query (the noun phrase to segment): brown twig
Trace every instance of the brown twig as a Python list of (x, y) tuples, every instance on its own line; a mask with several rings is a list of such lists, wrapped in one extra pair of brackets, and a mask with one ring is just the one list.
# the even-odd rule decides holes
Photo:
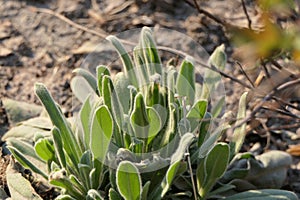
[(43, 8), (30, 7), (31, 10), (38, 13), (44, 13), (52, 15), (58, 18), (72, 26), (78, 29), (92, 34), (98, 36), (102, 38), (106, 38), (108, 34), (106, 33), (101, 33), (97, 31), (89, 29), (88, 28), (83, 26), (76, 23), (64, 16), (49, 9)]
[(267, 150), (269, 147), (270, 146), (271, 134), (265, 122), (261, 120), (260, 121), (260, 122), (265, 131), (265, 135), (267, 139), (267, 142), (265, 148), (264, 146), (264, 150)]
[(281, 98), (274, 96), (271, 98), (283, 105), (288, 106), (291, 108), (295, 109), (296, 110), (300, 111), (300, 109), (289, 102), (284, 100)]
[(300, 119), (300, 117), (290, 112), (291, 111), (276, 109), (272, 109), (267, 107), (263, 107), (261, 108), (269, 111), (272, 111), (283, 115), (291, 117), (295, 119)]
[(284, 130), (295, 128), (298, 128), (300, 125), (300, 124), (296, 123), (298, 124), (291, 124), (283, 125), (275, 127), (268, 127), (267, 130), (269, 131)]
[(252, 29), (251, 24), (252, 26), (252, 21), (248, 13), (247, 8), (245, 4), (244, 0), (241, 0), (244, 13), (245, 13), (248, 23), (248, 27), (251, 31)]
[(200, 8), (196, 0), (194, 0), (194, 4), (187, 0), (184, 0), (186, 3), (192, 7), (196, 8), (200, 14), (202, 14), (213, 20), (218, 23), (224, 26), (227, 24), (227, 23), (222, 20), (216, 16), (215, 16), (209, 12), (205, 10)]
[(236, 61), (236, 63), (239, 67), (244, 76), (245, 76), (251, 85), (253, 89), (255, 87), (254, 84), (247, 74), (244, 70), (243, 67), (240, 62)]

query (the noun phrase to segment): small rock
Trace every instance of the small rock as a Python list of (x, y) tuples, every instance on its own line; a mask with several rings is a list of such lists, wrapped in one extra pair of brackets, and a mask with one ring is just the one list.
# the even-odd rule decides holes
[(5, 57), (10, 55), (14, 52), (12, 50), (1, 45), (0, 46), (0, 57)]

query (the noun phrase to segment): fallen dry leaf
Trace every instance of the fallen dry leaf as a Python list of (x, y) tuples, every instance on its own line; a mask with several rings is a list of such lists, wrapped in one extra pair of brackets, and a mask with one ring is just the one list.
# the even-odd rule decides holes
[(300, 156), (300, 144), (296, 145), (289, 146), (291, 147), (285, 151), (289, 152), (288, 153), (294, 156)]

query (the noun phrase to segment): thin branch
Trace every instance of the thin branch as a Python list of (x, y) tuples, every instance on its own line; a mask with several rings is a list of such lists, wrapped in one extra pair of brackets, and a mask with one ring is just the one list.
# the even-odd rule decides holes
[(285, 130), (289, 129), (298, 128), (300, 126), (299, 123), (295, 123), (297, 124), (291, 124), (283, 125), (275, 127), (268, 127), (267, 130), (261, 131), (258, 132), (260, 133), (264, 133), (264, 131), (272, 131), (281, 130)]
[(289, 107), (294, 109), (300, 111), (300, 109), (296, 106), (295, 106), (289, 102), (284, 100), (281, 98), (274, 96), (271, 98), (274, 99), (276, 101), (277, 101), (282, 105), (289, 106)]
[(248, 27), (251, 31), (252, 29), (251, 24), (252, 26), (252, 21), (248, 13), (244, 0), (241, 0), (244, 13), (245, 13), (248, 23)]
[(240, 68), (243, 74), (247, 79), (248, 80), (252, 87), (253, 89), (255, 87), (254, 84), (247, 74), (244, 70), (243, 67), (240, 62), (236, 61), (236, 63)]
[(97, 31), (89, 29), (88, 28), (76, 23), (64, 16), (60, 14), (49, 9), (44, 8), (28, 7), (33, 11), (39, 13), (44, 13), (52, 15), (58, 18), (72, 26), (83, 31), (87, 32), (100, 37), (103, 38), (105, 38), (109, 35), (106, 33), (101, 33)]
[(263, 128), (264, 128), (267, 140), (266, 146), (264, 147), (264, 151), (268, 149), (270, 147), (271, 135), (271, 134), (266, 124), (263, 120), (259, 120)]
[(192, 187), (193, 189), (194, 199), (197, 200), (197, 192), (196, 188), (195, 184), (196, 185), (193, 177), (193, 173), (192, 168), (190, 156), (189, 152), (187, 151), (186, 155), (187, 157), (188, 164), (191, 177)]
[(196, 0), (194, 0), (194, 4), (188, 1), (189, 0), (184, 0), (186, 3), (192, 7), (196, 8), (200, 14), (202, 14), (213, 20), (218, 23), (224, 26), (227, 24), (227, 23), (222, 20), (219, 18), (215, 16), (209, 12), (205, 10), (200, 8)]
[(273, 109), (265, 107), (262, 107), (262, 109), (275, 112), (280, 114), (288, 116), (296, 119), (300, 119), (300, 117), (294, 114), (287, 110), (286, 111), (284, 110), (277, 109)]

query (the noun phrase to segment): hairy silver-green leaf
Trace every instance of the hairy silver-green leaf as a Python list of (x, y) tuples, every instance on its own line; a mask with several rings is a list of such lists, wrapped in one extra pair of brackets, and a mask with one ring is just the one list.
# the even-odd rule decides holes
[(61, 137), (61, 133), (60, 135), (59, 128), (58, 130), (55, 126), (52, 130), (53, 144), (54, 142), (56, 156), (57, 156), (59, 163), (61, 167), (66, 168), (66, 159), (65, 154), (63, 150), (63, 143)]
[(180, 160), (178, 160), (169, 166), (169, 167), (161, 183), (149, 196), (150, 199), (162, 199), (170, 188), (171, 185), (173, 181), (177, 174), (178, 169), (179, 169), (180, 164)]
[(231, 144), (231, 145), (234, 149), (234, 154), (237, 154), (239, 151), (244, 141), (245, 136), (246, 132), (246, 123), (240, 124), (246, 116), (246, 114), (247, 92), (245, 92), (241, 97), (239, 103), (239, 109), (238, 111), (236, 124), (240, 126), (235, 129), (233, 133)]
[(74, 198), (79, 199), (85, 199), (85, 195), (83, 191), (84, 191), (83, 186), (80, 185), (82, 184), (78, 184), (78, 180), (74, 175), (70, 175), (70, 177), (68, 177), (67, 178), (65, 169), (60, 169), (62, 170), (54, 171), (49, 175), (49, 183), (52, 185), (60, 188), (65, 189), (66, 193), (67, 194)]
[(86, 79), (85, 79), (81, 76), (77, 76), (73, 77), (70, 83), (70, 85), (72, 92), (81, 103), (85, 103), (84, 102), (88, 96), (93, 95), (97, 95), (97, 94), (94, 89), (90, 85), (87, 81)]
[(258, 188), (273, 188), (278, 189), (282, 187), (286, 179), (287, 174), (287, 170), (292, 163), (292, 159), (289, 154), (282, 151), (277, 151), (273, 150), (255, 157), (256, 159), (250, 158), (249, 162), (250, 166), (250, 170), (248, 174), (245, 178), (246, 180), (254, 185)]
[(163, 134), (164, 134), (160, 142), (160, 146), (162, 146), (162, 147), (168, 144), (174, 137), (177, 132), (176, 130), (177, 128), (177, 114), (176, 105), (174, 104), (170, 104), (169, 107), (169, 117), (167, 126)]
[(114, 87), (113, 83), (109, 76), (104, 76), (102, 82), (102, 90), (104, 102), (107, 106), (112, 116), (112, 117), (114, 124), (114, 130), (115, 128), (114, 134), (115, 132), (114, 137), (116, 141), (117, 145), (122, 146), (124, 145), (123, 138), (121, 134), (122, 130), (124, 114), (122, 107), (120, 103), (118, 95), (115, 90)]
[(98, 191), (94, 189), (90, 189), (88, 192), (87, 197), (86, 195), (86, 200), (103, 200), (104, 198), (100, 195)]
[(140, 93), (138, 93), (135, 98), (134, 103), (134, 107), (132, 113), (130, 117), (130, 121), (131, 125), (134, 130), (135, 134), (136, 137), (140, 138), (144, 138), (144, 139), (148, 137), (149, 129), (149, 119), (143, 95)]
[(187, 118), (190, 122), (191, 128), (192, 133), (200, 124), (201, 120), (205, 115), (207, 108), (207, 106), (208, 104), (206, 100), (198, 100), (192, 107), (188, 113), (187, 114)]
[(97, 81), (93, 74), (92, 74), (88, 71), (82, 68), (75, 68), (77, 69), (73, 70), (73, 73), (75, 73), (80, 76), (81, 76), (86, 80), (93, 90), (97, 93)]
[(76, 200), (76, 198), (74, 198), (69, 195), (64, 195), (62, 194), (58, 196), (54, 199), (57, 200)]
[(147, 199), (148, 194), (150, 185), (152, 183), (149, 181), (147, 181), (143, 187), (142, 190), (141, 199)]
[(116, 74), (113, 81), (115, 86), (115, 91), (118, 95), (119, 96), (119, 100), (123, 108), (124, 113), (128, 113), (130, 106), (130, 91), (128, 87), (130, 84), (130, 80), (129, 82), (128, 76), (127, 78), (123, 72), (120, 72)]
[(106, 154), (108, 150), (109, 144), (112, 136), (113, 130), (113, 120), (111, 115), (107, 107), (108, 106), (103, 105), (98, 108), (95, 112), (93, 118), (91, 132), (91, 136), (90, 147), (93, 154), (95, 158), (100, 160), (102, 162), (106, 161), (105, 160)]
[(34, 189), (31, 185), (29, 181), (26, 179), (15, 169), (14, 162), (11, 161), (6, 170), (6, 179), (10, 194), (12, 199), (27, 199), (38, 200), (42, 200), (42, 198), (36, 193)]
[(218, 140), (224, 131), (225, 130), (229, 128), (230, 126), (226, 124), (220, 124), (222, 125), (217, 128), (211, 133), (210, 132), (210, 136), (206, 138), (205, 139), (199, 150), (198, 149), (199, 155), (198, 153), (199, 158), (204, 158), (207, 154), (213, 147), (214, 145)]
[(194, 101), (195, 93), (195, 79), (194, 66), (192, 62), (186, 59), (182, 62), (179, 73), (177, 77), (176, 87), (178, 95), (181, 97), (186, 97), (187, 99), (187, 104), (192, 105), (193, 105)]
[(295, 193), (289, 191), (272, 189), (264, 189), (262, 190), (251, 190), (236, 194), (225, 198), (227, 200), (242, 200), (240, 199), (247, 200), (297, 200), (298, 198)]
[(52, 160), (55, 156), (55, 152), (53, 144), (51, 144), (49, 140), (44, 138), (43, 139), (39, 139), (35, 144), (34, 149), (35, 147), (35, 151), (39, 157), (46, 161)]
[(230, 150), (229, 152), (229, 147), (230, 146), (225, 143), (217, 143), (213, 148), (208, 154), (206, 158), (205, 157), (204, 162), (205, 163), (201, 162), (197, 169), (197, 182), (198, 192), (201, 197), (204, 198), (208, 195), (209, 192), (216, 182), (225, 172), (226, 171), (229, 160)]
[(24, 121), (13, 127), (8, 131), (5, 134), (1, 139), (5, 141), (12, 139), (20, 138), (20, 139), (33, 142), (34, 136), (38, 133), (46, 137), (50, 135), (50, 131), (52, 127), (51, 121), (48, 118), (44, 117), (35, 117), (37, 118), (32, 118), (28, 120)]
[(122, 200), (121, 196), (112, 188), (110, 188), (109, 191), (109, 200)]
[(12, 99), (4, 98), (3, 100), (2, 98), (3, 105), (6, 111), (8, 118), (10, 122), (10, 125), (15, 125), (18, 123), (34, 117), (37, 117), (42, 111), (42, 107), (35, 104), (31, 104), (24, 102), (16, 101)]
[[(202, 89), (202, 93), (201, 98), (203, 99), (207, 99), (210, 97), (211, 93), (213, 93), (220, 83), (221, 81), (221, 77), (219, 73), (214, 71), (210, 69), (205, 69), (204, 82)], [(227, 59), (226, 55), (224, 51), (225, 48), (224, 45), (220, 45), (222, 46), (217, 47), (209, 59), (209, 64), (211, 67), (221, 71), (224, 70)]]
[(139, 172), (136, 166), (132, 163), (128, 161), (122, 161), (119, 165), (117, 169), (116, 178), (117, 182), (117, 186), (120, 193), (125, 200), (137, 200), (141, 199), (142, 187), (142, 183), (141, 178), (139, 174)]
[(146, 64), (150, 65), (148, 67), (154, 68), (150, 70), (150, 75), (157, 73), (161, 75), (162, 75), (162, 69), (160, 57), (158, 54), (158, 52), (155, 44), (154, 39), (152, 36), (152, 32), (150, 28), (144, 26), (141, 32), (141, 40), (140, 40), (143, 52), (144, 52), (144, 57)]
[(13, 154), (16, 159), (21, 163), (23, 167), (31, 170), (36, 173), (41, 175), (42, 176), (46, 179), (48, 178), (48, 175), (34, 163), (31, 161), (29, 159), (26, 155), (22, 153), (17, 149), (11, 146), (8, 146), (9, 151)]
[(129, 78), (133, 86), (135, 86), (137, 89), (139, 85), (138, 83), (138, 79), (136, 74), (135, 71), (132, 60), (128, 53), (118, 39), (114, 36), (110, 35), (105, 39), (109, 40), (116, 49), (118, 53), (122, 60), (124, 68), (125, 73)]
[(81, 108), (79, 115), (80, 115), (80, 120), (82, 128), (83, 133), (84, 143), (87, 149), (88, 145), (89, 147), (90, 141), (90, 129), (91, 117), (90, 112), (91, 114), (92, 110), (90, 102), (90, 97), (92, 96), (89, 96), (85, 101)]
[(172, 164), (182, 159), (184, 154), (185, 154), (187, 149), (195, 137), (194, 136), (192, 133), (187, 133), (185, 134), (181, 137), (180, 142), (177, 149), (173, 155), (172, 154), (171, 160), (171, 164)]
[(106, 66), (102, 65), (98, 66), (96, 70), (97, 74), (97, 84), (100, 97), (101, 96), (103, 95), (102, 90), (102, 80), (105, 75), (110, 76), (110, 72), (108, 68)]
[(36, 82), (35, 87), (35, 91), (37, 95), (41, 101), (47, 111), (54, 126), (56, 126), (60, 131), (64, 146), (64, 148), (74, 165), (78, 164), (79, 158), (80, 153), (81, 155), (81, 148), (79, 147), (74, 134), (73, 133), (66, 119), (57, 106), (52, 97), (44, 85)]

